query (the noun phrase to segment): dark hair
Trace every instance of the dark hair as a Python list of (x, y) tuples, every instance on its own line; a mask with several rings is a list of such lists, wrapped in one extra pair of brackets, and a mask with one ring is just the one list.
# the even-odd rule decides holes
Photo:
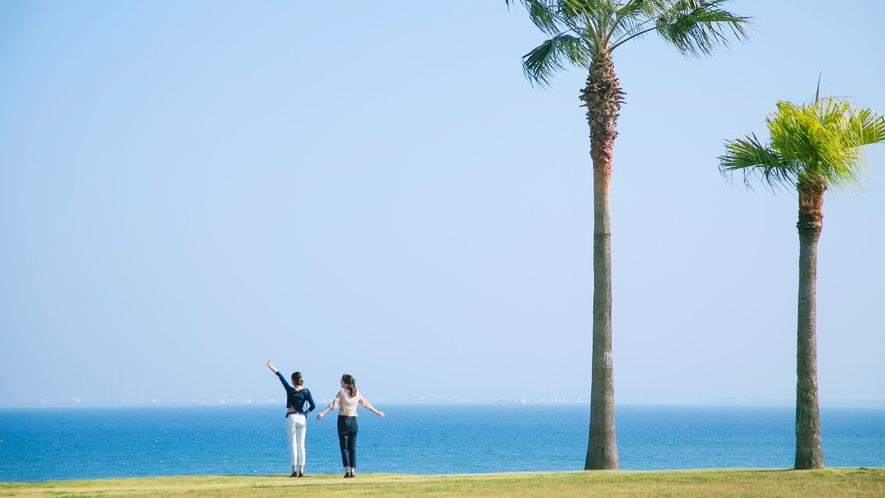
[(292, 373), (291, 378), (292, 381), (294, 386), (298, 386), (303, 384), (303, 380), (302, 375), (300, 372), (296, 371), (297, 372)]
[(342, 381), (348, 389), (351, 397), (356, 396), (357, 392), (355, 380), (352, 376), (348, 374), (344, 374), (341, 379)]

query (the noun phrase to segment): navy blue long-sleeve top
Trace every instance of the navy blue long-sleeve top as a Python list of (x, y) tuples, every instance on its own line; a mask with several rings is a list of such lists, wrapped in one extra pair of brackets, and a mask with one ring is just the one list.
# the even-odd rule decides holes
[[(315, 403), (309, 390), (305, 388), (297, 390), (290, 385), (282, 374), (278, 370), (276, 373), (287, 392), (287, 409), (291, 408), (297, 413), (304, 414), (308, 411), (313, 411), (316, 407)], [(305, 412), (304, 407), (305, 402), (309, 403), (309, 409)]]

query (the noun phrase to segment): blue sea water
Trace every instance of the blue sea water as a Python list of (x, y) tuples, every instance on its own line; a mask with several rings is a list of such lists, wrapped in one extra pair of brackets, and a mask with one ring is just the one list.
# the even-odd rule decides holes
[[(31, 409), (0, 410), (0, 481), (24, 481), (183, 474), (277, 474), (290, 472), (282, 408), (276, 407), (214, 407)], [(467, 473), (582, 469), (586, 449), (589, 412), (587, 405), (388, 405), (385, 420), (367, 412), (360, 414), (357, 453), (358, 472)], [(669, 469), (730, 467), (791, 468), (794, 454), (793, 410), (789, 408), (618, 406), (615, 412), (621, 469)], [(885, 409), (825, 408), (821, 410), (823, 450), (827, 466), (885, 466)], [(339, 473), (341, 469), (334, 412), (319, 422), (310, 417), (307, 434), (307, 473)]]

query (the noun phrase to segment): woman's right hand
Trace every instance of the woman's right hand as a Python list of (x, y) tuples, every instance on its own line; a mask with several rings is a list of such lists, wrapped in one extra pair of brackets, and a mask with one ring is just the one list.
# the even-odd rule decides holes
[(267, 367), (273, 371), (275, 374), (277, 371), (277, 370), (272, 364), (270, 359), (268, 359), (267, 363)]

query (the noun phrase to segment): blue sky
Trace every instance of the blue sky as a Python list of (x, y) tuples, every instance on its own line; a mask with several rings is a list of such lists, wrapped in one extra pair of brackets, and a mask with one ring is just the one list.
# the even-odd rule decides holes
[[(158, 400), (279, 399), (279, 386), (263, 365), (269, 357), (284, 371), (301, 370), (318, 399), (333, 396), (341, 373), (352, 373), (370, 400), (403, 401), (413, 395), (472, 400), (545, 395), (549, 361), (555, 397), (588, 397), (592, 282), (592, 182), (587, 125), (577, 97), (586, 74), (577, 68), (561, 74), (547, 90), (534, 89), (523, 77), (519, 58), (543, 40), (520, 7), (507, 10), (503, 1), (461, 1), (445, 3), (358, 4), (333, 12), (323, 2), (0, 2), (0, 380), (0, 406), (133, 403)], [(820, 73), (822, 94), (850, 97), (859, 105), (884, 112), (881, 19), (885, 9), (879, 2), (757, 1), (732, 2), (731, 10), (755, 18), (751, 40), (706, 60), (685, 59), (654, 36), (620, 48), (614, 66), (627, 95), (618, 126), (612, 185), (615, 401), (705, 403), (738, 397), (748, 402), (791, 404), (795, 388), (795, 327), (798, 248), (795, 195), (729, 187), (716, 170), (724, 140), (754, 132), (765, 136), (764, 119), (778, 100), (810, 100)], [(818, 274), (819, 386), (822, 400), (885, 400), (885, 319), (880, 311), (885, 277), (885, 150), (868, 151), (870, 168), (864, 192), (827, 192)]]

